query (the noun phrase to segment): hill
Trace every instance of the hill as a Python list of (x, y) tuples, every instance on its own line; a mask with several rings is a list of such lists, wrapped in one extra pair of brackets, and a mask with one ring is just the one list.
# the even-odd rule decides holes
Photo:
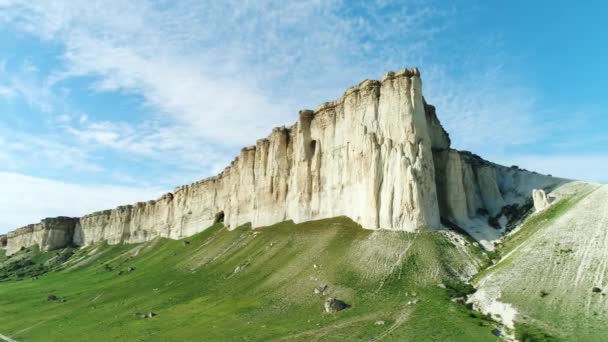
[[(32, 278), (32, 274), (10, 275), (13, 280), (0, 282), (0, 333), (21, 341), (110, 340), (154, 340), (173, 341), (196, 340), (245, 340), (258, 341), (281, 340), (308, 341), (314, 340), (453, 341), (493, 341), (494, 324), (453, 299), (470, 293), (471, 288), (463, 283), (489, 262), (477, 245), (452, 232), (413, 233), (364, 230), (345, 217), (295, 225), (288, 222), (251, 231), (246, 225), (230, 232), (221, 225), (216, 225), (186, 240), (159, 239), (136, 245), (96, 245), (72, 251), (64, 250), (50, 252), (22, 251), (2, 263), (3, 267), (18, 260), (31, 260), (37, 265), (47, 265), (46, 272)], [(336, 313), (325, 313), (324, 302), (329, 297), (341, 299), (352, 307)], [(71, 254), (65, 261), (58, 263), (52, 260)], [(155, 317), (141, 318), (152, 311)]]
[(608, 186), (576, 182), (560, 187), (552, 193), (558, 200), (551, 207), (530, 217), (520, 229), (507, 236), (498, 251), (504, 255), (498, 263), (475, 277), (475, 284), (479, 289), (476, 297), (483, 297), (484, 306), (491, 311), (490, 304), (495, 300), (510, 303), (517, 312), (517, 320), (522, 331), (531, 326), (547, 335), (566, 340), (589, 341), (604, 341), (608, 332), (608, 300), (607, 296), (608, 290)]

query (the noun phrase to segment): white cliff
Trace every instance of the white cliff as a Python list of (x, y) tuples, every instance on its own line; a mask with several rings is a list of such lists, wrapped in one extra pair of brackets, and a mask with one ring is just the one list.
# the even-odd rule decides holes
[(550, 202), (545, 191), (541, 189), (534, 189), (532, 193), (533, 201), (535, 209), (535, 212), (539, 212), (542, 211), (550, 206)]
[(39, 223), (29, 225), (8, 233), (4, 242), (0, 237), (0, 242), (6, 250), (7, 254), (13, 254), (22, 248), (36, 245), (40, 246), (41, 250), (47, 251), (58, 248), (62, 248), (71, 243), (75, 227), (78, 221), (78, 218), (59, 217), (57, 218), (48, 218), (43, 220)]
[[(316, 110), (300, 110), (299, 121), (290, 127), (274, 128), (268, 138), (258, 140), (255, 145), (242, 149), (238, 157), (219, 175), (182, 187), (156, 200), (89, 214), (79, 219), (74, 226), (73, 233), (62, 242), (85, 246), (104, 240), (111, 244), (142, 242), (158, 237), (181, 238), (193, 235), (221, 220), (230, 229), (247, 223), (259, 227), (287, 220), (299, 222), (346, 215), (367, 229), (388, 229), (414, 232), (427, 229), (442, 229), (442, 221), (465, 227), (484, 213), (498, 215), (505, 205), (529, 197), (532, 188), (550, 186), (560, 181), (554, 178), (502, 167), (482, 160), (474, 155), (451, 150), (449, 137), (439, 122), (433, 106), (427, 104), (422, 95), (422, 85), (418, 68), (386, 74), (381, 81), (367, 80), (349, 89), (337, 101), (324, 103)], [(34, 244), (56, 247), (61, 244), (42, 239), (31, 229), (20, 234), (8, 233), (9, 253)]]

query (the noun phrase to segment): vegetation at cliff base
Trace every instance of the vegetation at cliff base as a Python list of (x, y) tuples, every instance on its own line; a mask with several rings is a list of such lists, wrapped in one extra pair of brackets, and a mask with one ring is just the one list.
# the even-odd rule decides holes
[[(449, 232), (408, 233), (364, 230), (345, 217), (299, 224), (287, 222), (252, 231), (247, 225), (230, 232), (219, 224), (185, 240), (158, 239), (138, 245), (97, 245), (77, 250), (60, 266), (32, 278), (11, 278), (0, 283), (0, 333), (24, 341), (60, 341), (85, 339), (89, 341), (181, 341), (190, 340), (223, 341), (315, 340), (340, 341), (494, 341), (495, 322), (475, 313), (459, 302), (459, 298), (474, 290), (461, 281), (488, 261), (478, 247)], [(351, 307), (335, 313), (325, 313), (324, 304), (329, 297), (344, 301)], [(23, 251), (10, 258), (20, 258), (21, 254), (51, 259), (66, 252), (39, 253)]]

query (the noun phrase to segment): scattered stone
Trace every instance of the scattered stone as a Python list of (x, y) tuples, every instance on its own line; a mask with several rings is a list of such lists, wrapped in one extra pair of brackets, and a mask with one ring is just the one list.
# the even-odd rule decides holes
[(385, 323), (385, 321), (384, 320), (381, 320), (377, 321), (373, 324), (379, 326), (381, 325), (384, 325)]
[(350, 305), (341, 300), (332, 298), (328, 298), (324, 303), (325, 311), (329, 313), (333, 313), (344, 310), (350, 307)]
[(313, 268), (316, 269), (320, 267), (316, 264), (313, 264)]
[(319, 286), (314, 288), (314, 293), (320, 295), (325, 295), (327, 290), (328, 290), (328, 286), (326, 285), (322, 285), (324, 286)]
[(437, 287), (445, 289), (446, 287), (443, 283), (439, 283), (438, 285), (437, 283)]
[(57, 301), (58, 299), (59, 298), (55, 295), (50, 295), (47, 297), (47, 301)]
[(63, 297), (60, 301), (61, 303), (65, 303), (67, 300), (64, 298)]
[(128, 267), (127, 271), (130, 272), (134, 271), (136, 268), (132, 266), (131, 266), (129, 267)]
[(155, 314), (157, 313), (151, 312), (150, 312), (147, 314), (147, 318), (151, 318), (157, 315)]

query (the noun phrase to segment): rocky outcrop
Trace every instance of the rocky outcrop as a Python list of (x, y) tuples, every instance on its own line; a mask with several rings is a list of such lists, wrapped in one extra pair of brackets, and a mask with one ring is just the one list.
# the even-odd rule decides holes
[(60, 217), (55, 218), (48, 218), (43, 220), (37, 224), (33, 224), (20, 228), (8, 233), (6, 237), (6, 242), (5, 249), (9, 255), (18, 251), (22, 248), (37, 245), (44, 251), (65, 247), (72, 244), (73, 237), (75, 228), (78, 222), (78, 218)]
[[(381, 81), (367, 80), (349, 89), (336, 101), (324, 103), (315, 110), (300, 110), (298, 122), (290, 127), (275, 128), (267, 138), (258, 140), (255, 145), (242, 149), (238, 157), (219, 175), (188, 185), (180, 187), (156, 200), (94, 213), (80, 218), (70, 229), (24, 228), (8, 235), (8, 244), (12, 253), (20, 246), (39, 244), (45, 248), (52, 248), (66, 244), (64, 235), (45, 239), (37, 231), (73, 233), (70, 242), (83, 247), (104, 240), (111, 244), (143, 242), (157, 237), (182, 238), (198, 233), (220, 220), (230, 229), (249, 222), (254, 228), (288, 220), (299, 222), (339, 216), (348, 216), (366, 228), (399, 230), (414, 232), (427, 229), (442, 229), (442, 220), (458, 225), (466, 225), (483, 213), (498, 215), (506, 204), (518, 199), (530, 185), (543, 188), (553, 178), (497, 166), (471, 154), (451, 150), (449, 136), (440, 123), (434, 107), (426, 103), (422, 95), (420, 73), (415, 69), (387, 73)], [(529, 198), (531, 187), (525, 195)]]
[(219, 175), (187, 186), (181, 187), (157, 200), (84, 216), (76, 230), (75, 244), (87, 245), (103, 240), (113, 243), (145, 241), (157, 236), (179, 238), (192, 235), (213, 224), (217, 214), (222, 213), (225, 225), (231, 228), (250, 222), (254, 227), (267, 225), (290, 219), (298, 222), (344, 215), (352, 218), (366, 228), (377, 229), (381, 228), (411, 231), (441, 228), (434, 179), (432, 144), (450, 144), (434, 113), (429, 114), (421, 92), (421, 82), (418, 70), (414, 69), (387, 74), (383, 81), (368, 80), (348, 90), (337, 101), (322, 104), (316, 111), (304, 110), (299, 113), (299, 121), (291, 127), (275, 128), (268, 138), (256, 141), (256, 145), (242, 149), (240, 155)]
[(0, 249), (5, 249), (7, 245), (7, 235), (5, 234), (0, 234)]
[(545, 191), (541, 189), (534, 189), (532, 193), (533, 200), (535, 211), (535, 212), (539, 212), (542, 211), (550, 206), (550, 202)]
[(463, 229), (484, 245), (488, 250), (493, 248), (492, 241), (497, 240), (507, 229), (511, 220), (526, 213), (533, 191), (536, 187), (551, 188), (569, 181), (521, 169), (515, 166), (507, 167), (489, 162), (472, 153), (447, 149), (439, 151), (434, 151), (437, 189), (442, 220), (449, 225), (455, 225)]

